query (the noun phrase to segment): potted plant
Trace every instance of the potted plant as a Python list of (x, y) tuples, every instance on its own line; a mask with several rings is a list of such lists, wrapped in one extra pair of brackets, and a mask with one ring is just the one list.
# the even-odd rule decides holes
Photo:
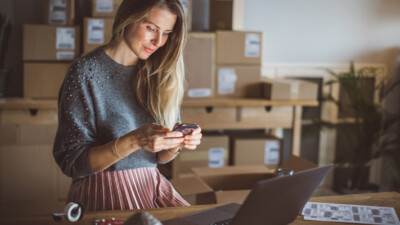
[[(356, 71), (351, 61), (349, 72), (337, 73), (329, 69), (325, 69), (333, 78), (324, 84), (326, 85), (339, 84), (343, 95), (348, 99), (347, 104), (343, 106), (343, 101), (334, 98), (331, 94), (324, 96), (323, 101), (333, 102), (338, 108), (339, 112), (347, 111), (352, 113), (352, 122), (334, 122), (322, 120), (314, 120), (314, 124), (318, 125), (322, 129), (333, 129), (345, 139), (344, 145), (340, 146), (341, 154), (336, 154), (335, 163), (336, 166), (334, 178), (335, 182), (334, 189), (342, 193), (351, 192), (353, 193), (361, 190), (370, 189), (377, 191), (379, 187), (369, 184), (369, 169), (374, 159), (382, 158), (389, 169), (389, 173), (396, 186), (400, 186), (400, 151), (398, 147), (394, 147), (398, 142), (398, 134), (394, 133), (399, 124), (400, 119), (399, 115), (394, 115), (385, 110), (382, 104), (387, 96), (399, 83), (394, 83), (389, 86), (386, 79), (376, 84), (377, 78), (377, 69), (366, 67)], [(367, 96), (366, 89), (367, 83), (371, 84), (372, 78), (372, 96)], [(379, 94), (379, 103), (373, 102), (373, 95), (376, 90)], [(347, 177), (341, 185), (337, 185), (338, 177), (343, 181), (343, 177)]]
[(6, 15), (4, 15), (0, 14), (0, 97), (4, 97), (4, 92), (7, 75), (9, 74), (9, 70), (10, 69), (5, 66), (5, 54), (8, 47), (7, 42), (10, 35), (11, 30), (11, 26), (9, 21), (7, 19)]

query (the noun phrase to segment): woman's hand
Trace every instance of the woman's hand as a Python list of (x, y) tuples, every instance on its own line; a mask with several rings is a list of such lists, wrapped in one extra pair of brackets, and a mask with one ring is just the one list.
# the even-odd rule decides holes
[(184, 140), (182, 146), (183, 147), (187, 149), (193, 150), (197, 148), (198, 145), (200, 145), (202, 137), (201, 128), (199, 127), (195, 129), (189, 134), (184, 136)]
[(164, 150), (176, 148), (182, 145), (184, 140), (182, 132), (176, 131), (170, 131), (169, 129), (157, 124), (147, 124), (130, 133), (132, 138), (136, 139), (137, 145), (142, 149), (152, 152), (158, 152)]

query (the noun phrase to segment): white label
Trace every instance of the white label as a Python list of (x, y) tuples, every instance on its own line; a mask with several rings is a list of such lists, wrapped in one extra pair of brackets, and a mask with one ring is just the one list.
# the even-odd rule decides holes
[(66, 60), (64, 59), (70, 60), (74, 59), (75, 55), (75, 52), (71, 51), (57, 51), (56, 56), (57, 59), (60, 60)]
[(73, 28), (57, 28), (56, 39), (56, 49), (67, 49), (74, 50), (75, 48), (75, 29)]
[(267, 164), (277, 164), (279, 163), (280, 143), (279, 141), (267, 141), (265, 142), (265, 146), (264, 163)]
[(234, 68), (224, 68), (218, 70), (218, 93), (221, 94), (231, 94), (235, 92), (235, 84), (237, 80), (237, 76)]
[(99, 13), (106, 12), (113, 12), (113, 0), (96, 0), (96, 12), (101, 12)]
[(224, 166), (224, 155), (225, 149), (223, 148), (210, 148), (209, 151), (209, 167), (220, 167)]
[(189, 4), (188, 0), (180, 0), (184, 10), (185, 16), (188, 17), (188, 10)]
[(197, 88), (195, 89), (189, 89), (187, 95), (188, 93), (188, 97), (196, 98), (197, 97), (207, 97), (211, 96), (211, 89), (209, 88)]
[(87, 43), (90, 44), (103, 44), (104, 42), (104, 20), (102, 19), (89, 19), (88, 22), (88, 28), (87, 32), (88, 34), (87, 39)]
[(290, 90), (292, 93), (293, 94), (296, 96), (299, 94), (300, 84), (300, 82), (298, 81), (293, 81), (290, 85)]
[(49, 24), (54, 24), (65, 25), (66, 23), (66, 0), (50, 0), (49, 5)]
[(245, 57), (260, 57), (260, 34), (251, 33), (247, 33), (245, 37)]

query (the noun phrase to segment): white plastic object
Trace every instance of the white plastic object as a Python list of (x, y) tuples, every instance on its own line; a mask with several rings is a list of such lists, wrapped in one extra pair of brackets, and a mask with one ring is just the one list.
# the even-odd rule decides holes
[(65, 216), (70, 222), (76, 222), (81, 219), (82, 215), (82, 207), (78, 203), (70, 202), (65, 206), (64, 210)]

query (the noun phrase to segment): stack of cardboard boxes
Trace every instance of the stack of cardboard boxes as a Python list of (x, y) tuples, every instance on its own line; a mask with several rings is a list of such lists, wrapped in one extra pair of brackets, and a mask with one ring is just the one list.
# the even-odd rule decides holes
[(83, 55), (91, 51), (100, 46), (104, 45), (110, 41), (112, 36), (112, 28), (114, 21), (115, 16), (119, 6), (122, 2), (122, 0), (91, 0), (91, 17), (84, 18), (83, 25)]
[(262, 32), (236, 31), (231, 31), (219, 30), (214, 33), (189, 33), (187, 43), (184, 54), (186, 75), (188, 86), (185, 95), (185, 99), (208, 98), (241, 98), (253, 95), (250, 86), (260, 83), (261, 74), (262, 36)]
[(177, 178), (191, 177), (195, 175), (191, 169), (194, 167), (211, 167), (209, 168), (222, 167), (228, 165), (229, 157), (229, 136), (225, 135), (219, 135), (216, 134), (212, 135), (204, 135), (200, 144), (195, 151), (187, 150), (183, 150), (173, 162), (172, 169), (172, 174), (169, 175), (172, 177)]
[[(241, 98), (250, 96), (252, 91), (250, 87), (260, 83), (261, 73), (262, 43), (262, 33), (257, 31), (253, 32), (247, 31), (232, 31), (233, 1), (228, 1), (210, 0), (210, 30), (214, 32), (193, 32), (189, 33), (187, 42), (184, 53), (186, 76), (188, 86), (185, 93), (185, 99), (210, 98)], [(204, 135), (202, 143), (196, 151), (183, 151), (178, 158), (174, 160), (172, 169), (174, 178), (193, 176), (195, 175), (189, 168), (202, 166), (209, 167), (220, 167), (229, 165), (244, 164), (263, 164), (264, 145), (255, 150), (259, 153), (256, 160), (248, 158), (245, 163), (240, 155), (243, 153), (251, 156), (244, 151), (249, 146), (236, 145), (237, 142), (246, 141), (239, 137), (231, 137), (232, 141), (229, 148), (229, 139), (227, 135), (215, 136), (210, 136)], [(270, 141), (271, 137), (262, 136), (257, 140)], [(217, 149), (227, 149), (227, 151), (214, 151)], [(279, 141), (278, 148), (278, 157), (281, 145)], [(213, 163), (216, 158), (220, 163)], [(201, 115), (196, 114), (196, 119)], [(185, 109), (185, 113), (190, 112)], [(236, 159), (231, 158), (236, 155)]]
[[(64, 78), (67, 69), (70, 63), (82, 54), (85, 54), (109, 42), (112, 36), (112, 28), (117, 11), (123, 0), (91, 0), (91, 12), (90, 16), (83, 19), (82, 26), (76, 25), (75, 16), (75, 0), (45, 0), (45, 7), (44, 24), (36, 25), (26, 23), (23, 27), (23, 49), (24, 71), (24, 97), (43, 99), (53, 99), (57, 98), (59, 89)], [(188, 24), (191, 25), (191, 0), (181, 0), (187, 17)], [(82, 48), (81, 52), (81, 31), (83, 33)], [(187, 29), (191, 29), (190, 25)]]
[(56, 98), (58, 95), (59, 88), (64, 78), (66, 70), (72, 60), (79, 56), (80, 52), (80, 31), (79, 26), (74, 26), (75, 11), (74, 8), (75, 3), (74, 0), (59, 1), (51, 0), (47, 0), (46, 4), (45, 24), (35, 25), (27, 24), (23, 25), (23, 50), (24, 72), (24, 97), (39, 98)]
[[(317, 85), (303, 81), (291, 79), (266, 79), (261, 77), (262, 53), (262, 47), (263, 33), (258, 31), (242, 31), (232, 30), (234, 21), (235, 0), (210, 0), (209, 20), (211, 33), (190, 33), (184, 54), (188, 86), (185, 95), (185, 99), (210, 98), (255, 98), (271, 100), (317, 100)], [(283, 164), (283, 143), (281, 139), (271, 135), (260, 133), (230, 135), (228, 146), (229, 150), (228, 154), (217, 151), (220, 163), (213, 164), (214, 157), (213, 152), (216, 146), (225, 146), (228, 139), (226, 136), (212, 137), (205, 135), (201, 144), (196, 151), (184, 151), (173, 162), (173, 177), (172, 182), (181, 195), (192, 204), (200, 204), (242, 202), (251, 188), (257, 181), (270, 178), (275, 176), (275, 170), (279, 167), (289, 168), (297, 171), (317, 166), (301, 158), (293, 156)], [(255, 111), (252, 107), (243, 111), (243, 114), (248, 114), (246, 110)], [(229, 160), (222, 159), (222, 155), (227, 156)], [(201, 114), (196, 114), (198, 120)], [(190, 112), (189, 108), (184, 112)], [(260, 107), (264, 111), (264, 107)]]

